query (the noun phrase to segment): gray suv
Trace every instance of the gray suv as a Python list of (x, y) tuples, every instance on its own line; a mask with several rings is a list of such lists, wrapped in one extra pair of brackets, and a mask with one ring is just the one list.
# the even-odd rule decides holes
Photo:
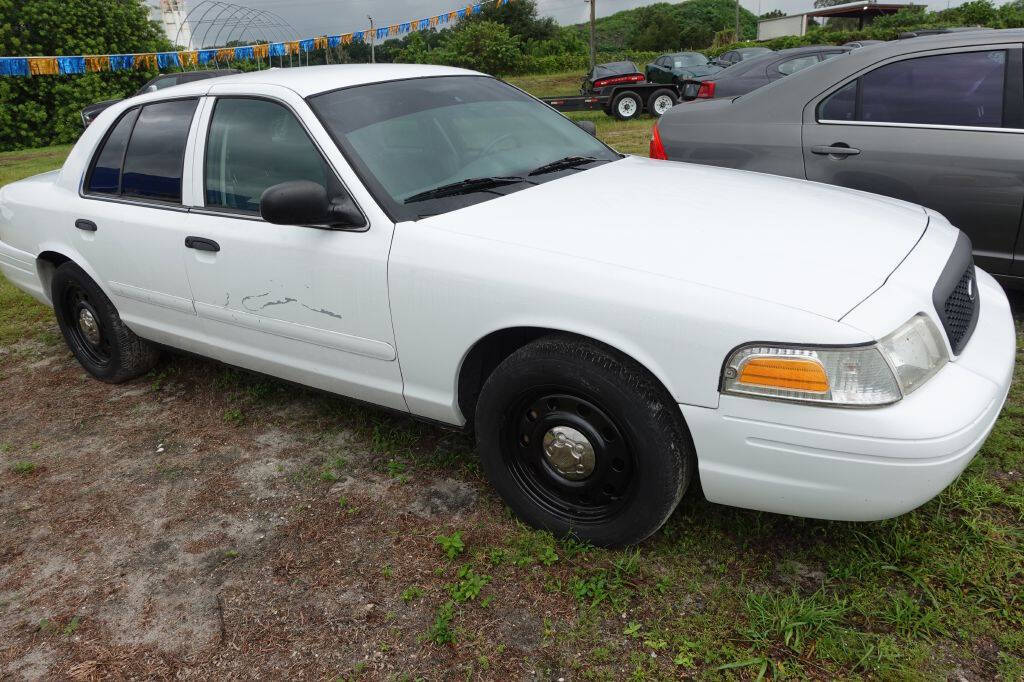
[(685, 103), (669, 109), (657, 123), (651, 156), (791, 176), (882, 194), (920, 204), (940, 212), (972, 239), (977, 264), (1000, 278), (1004, 285), (1024, 287), (1024, 252), (1020, 232), (1024, 196), (1024, 69), (1022, 65), (1023, 29), (944, 34), (866, 46), (739, 97)]

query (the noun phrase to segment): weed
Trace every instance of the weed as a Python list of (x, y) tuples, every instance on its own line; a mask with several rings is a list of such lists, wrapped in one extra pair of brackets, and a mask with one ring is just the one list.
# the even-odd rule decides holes
[(463, 603), (469, 600), (474, 600), (480, 593), (483, 587), (490, 583), (491, 577), (487, 575), (479, 575), (469, 566), (461, 566), (458, 570), (457, 574), (458, 582), (452, 584), (448, 586), (449, 592), (453, 600), (457, 603)]
[(228, 424), (238, 427), (244, 423), (245, 419), (244, 415), (240, 409), (236, 408), (229, 408), (223, 414), (223, 421)]
[(393, 577), (394, 571), (393, 567), (389, 564), (384, 564), (382, 567), (382, 575), (385, 579), (389, 579)]
[(783, 596), (772, 593), (760, 594), (750, 593), (745, 601), (750, 623), (746, 633), (751, 641), (767, 646), (774, 640), (781, 640), (783, 644), (798, 653), (802, 651), (807, 639), (838, 631), (841, 627), (840, 621), (849, 609), (846, 599), (829, 598), (820, 590), (809, 597), (802, 597), (796, 592)]
[(450, 559), (454, 559), (465, 551), (465, 546), (461, 536), (461, 531), (457, 531), (449, 536), (441, 535), (437, 536), (436, 541), (441, 547), (445, 555)]
[(455, 604), (451, 600), (441, 605), (436, 612), (435, 619), (428, 631), (426, 636), (427, 640), (439, 645), (456, 642), (456, 636), (451, 626), (455, 613)]
[(408, 604), (424, 595), (423, 589), (415, 585), (407, 588), (402, 592), (400, 596), (403, 601)]
[(37, 465), (30, 461), (20, 460), (13, 463), (10, 468), (13, 473), (20, 475), (29, 475), (35, 472)]

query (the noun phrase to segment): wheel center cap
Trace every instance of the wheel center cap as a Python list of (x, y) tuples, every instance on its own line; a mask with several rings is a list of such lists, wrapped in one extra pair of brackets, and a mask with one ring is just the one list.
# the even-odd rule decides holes
[(84, 308), (79, 311), (78, 323), (80, 330), (88, 341), (94, 345), (99, 345), (101, 337), (99, 326), (94, 316), (90, 310)]
[(585, 479), (595, 470), (595, 458), (593, 446), (583, 433), (571, 427), (565, 426), (556, 426), (546, 432), (543, 438), (543, 445), (544, 457), (551, 467), (560, 475), (567, 479), (575, 481)]

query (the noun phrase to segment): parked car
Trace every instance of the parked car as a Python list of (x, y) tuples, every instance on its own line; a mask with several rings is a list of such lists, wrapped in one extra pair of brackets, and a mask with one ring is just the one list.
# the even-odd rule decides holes
[(660, 56), (645, 68), (646, 81), (654, 83), (679, 84), (683, 79), (705, 76), (721, 71), (722, 67), (710, 64), (706, 56), (697, 52), (681, 52)]
[(886, 41), (878, 40), (861, 40), (857, 41), (851, 41), (843, 44), (844, 47), (848, 47), (854, 49), (871, 45), (884, 43)]
[(646, 79), (645, 73), (641, 72), (635, 63), (630, 61), (623, 61), (595, 65), (593, 70), (589, 71), (584, 78), (581, 90), (582, 95), (603, 95), (605, 90), (611, 87), (628, 83), (643, 83)]
[[(175, 73), (162, 74), (150, 80), (137, 91), (133, 95), (139, 95), (190, 82), (240, 73), (237, 69), (210, 69), (208, 70), (187, 71)], [(121, 99), (112, 99), (89, 105), (82, 110), (81, 115), (83, 126), (87, 128), (101, 112)]]
[(873, 192), (922, 204), (941, 213), (971, 237), (978, 263), (1010, 286), (1024, 286), (1024, 250), (1019, 232), (1024, 205), (1024, 134), (1024, 97), (1020, 88), (1022, 30), (959, 32), (891, 42), (858, 51), (737, 99), (671, 108), (657, 125), (662, 146), (670, 159), (781, 174)]
[[(11, 282), (54, 308), (62, 335), (84, 369), (105, 382), (124, 382), (154, 367), (160, 346), (169, 346), (474, 432), (482, 469), (512, 510), (533, 526), (603, 545), (638, 542), (665, 523), (699, 468), (703, 493), (713, 502), (824, 519), (871, 520), (902, 514), (932, 498), (960, 473), (978, 451), (1004, 403), (1015, 361), (1015, 330), (1005, 294), (989, 275), (972, 264), (969, 240), (938, 215), (904, 202), (792, 179), (619, 155), (546, 105), (491, 77), (455, 68), (398, 64), (323, 66), (245, 74), (183, 85), (117, 103), (81, 136), (62, 169), (0, 188), (0, 269)], [(682, 206), (674, 193), (650, 192), (650, 187), (683, 187), (700, 200)], [(612, 197), (643, 197), (643, 201), (594, 201)]]
[(723, 53), (717, 57), (711, 60), (711, 64), (718, 66), (722, 68), (726, 68), (752, 57), (759, 56), (774, 51), (765, 47), (748, 47), (730, 50)]
[(787, 49), (748, 58), (737, 64), (709, 76), (683, 80), (682, 100), (706, 99), (726, 97), (734, 97), (744, 94), (827, 59), (846, 53), (851, 48), (829, 45), (820, 45)]

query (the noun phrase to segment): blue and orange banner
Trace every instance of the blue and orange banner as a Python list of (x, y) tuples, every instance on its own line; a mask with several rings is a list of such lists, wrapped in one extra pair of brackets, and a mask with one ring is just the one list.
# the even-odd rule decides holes
[(468, 15), (480, 13), (485, 5), (503, 6), (511, 0), (485, 0), (478, 3), (433, 16), (376, 28), (375, 35), (368, 31), (358, 31), (336, 35), (328, 35), (285, 42), (256, 44), (244, 46), (173, 52), (105, 55), (0, 57), (0, 76), (22, 77), (50, 75), (72, 75), (110, 71), (146, 70), (153, 71), (175, 68), (197, 68), (212, 62), (253, 60), (294, 55), (356, 43), (369, 41), (373, 37), (380, 41), (418, 31), (429, 30), (443, 24), (452, 24)]

